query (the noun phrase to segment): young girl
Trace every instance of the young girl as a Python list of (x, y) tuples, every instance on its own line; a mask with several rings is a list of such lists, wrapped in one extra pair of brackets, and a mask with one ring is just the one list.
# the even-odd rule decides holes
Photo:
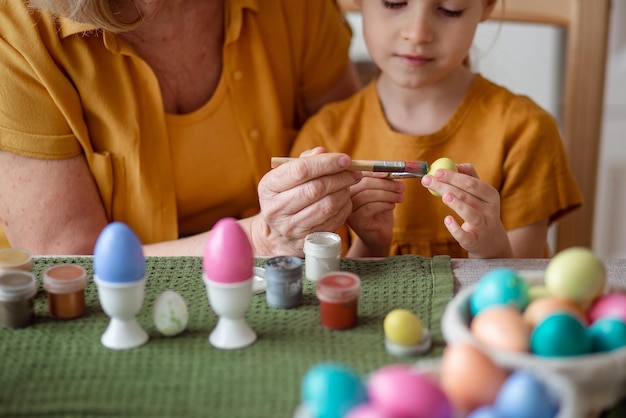
[[(404, 179), (404, 201), (393, 208), (393, 219), (383, 216), (361, 217), (358, 231), (369, 229), (368, 244), (377, 233), (383, 241), (394, 222), (390, 254), (412, 253), (427, 256), (445, 254), (456, 257), (492, 258), (515, 257), (543, 257), (549, 253), (546, 243), (548, 225), (580, 205), (581, 197), (569, 168), (557, 125), (550, 115), (527, 97), (516, 95), (472, 72), (465, 63), (478, 24), (488, 18), (497, 0), (357, 0), (362, 9), (364, 36), (371, 56), (380, 70), (379, 77), (350, 99), (323, 108), (302, 130), (292, 155), (321, 144), (328, 151), (348, 153), (353, 159), (400, 160), (421, 160), (430, 163), (443, 156), (457, 162), (457, 171), (442, 169), (420, 179)], [(382, 190), (381, 182), (392, 182), (386, 179), (366, 178), (353, 188), (355, 197), (370, 189), (369, 202), (376, 201), (374, 190)], [(354, 207), (364, 212), (371, 203), (363, 204), (353, 198)], [(353, 245), (364, 245), (360, 237), (355, 236)], [(428, 190), (436, 191), (441, 197), (433, 197)]]

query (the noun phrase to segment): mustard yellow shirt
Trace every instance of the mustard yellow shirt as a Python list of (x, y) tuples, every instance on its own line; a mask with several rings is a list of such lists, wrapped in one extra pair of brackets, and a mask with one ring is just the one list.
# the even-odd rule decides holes
[[(432, 135), (413, 135), (396, 132), (389, 127), (379, 101), (375, 81), (351, 98), (325, 107), (307, 122), (301, 131), (292, 152), (295, 157), (304, 150), (321, 144), (330, 151), (344, 152), (356, 159), (398, 160), (402, 161), (421, 160), (430, 163), (441, 157), (448, 157), (458, 163), (472, 163), (480, 177), (499, 191), (501, 198), (501, 218), (506, 230), (512, 230), (548, 218), (552, 222), (581, 204), (581, 196), (570, 171), (558, 128), (553, 118), (527, 97), (516, 95), (476, 74), (475, 79), (459, 107), (446, 125)], [(419, 179), (406, 179), (405, 200), (396, 206), (394, 214), (393, 240), (391, 254), (418, 254), (426, 256), (445, 254), (455, 257), (467, 257), (467, 252), (452, 238), (442, 222), (446, 215), (458, 216), (420, 184)]]
[[(202, 144), (190, 151), (198, 155), (219, 154), (220, 149), (234, 145), (240, 150), (237, 170), (249, 183), (245, 189), (254, 193), (246, 203), (238, 200), (232, 207), (229, 198), (238, 198), (243, 189), (229, 190), (228, 183), (221, 180), (230, 174), (220, 167), (203, 174), (193, 187), (201, 187), (208, 196), (216, 197), (213, 202), (202, 201), (202, 208), (185, 208), (196, 220), (185, 224), (185, 233), (193, 233), (192, 229), (208, 230), (221, 215), (238, 216), (244, 207), (256, 204), (256, 183), (269, 168), (270, 156), (288, 154), (295, 136), (305, 119), (304, 102), (317, 97), (336, 82), (347, 63), (351, 32), (333, 0), (302, 1), (284, 0), (230, 0), (226, 2), (226, 35), (222, 81), (232, 118), (226, 126), (209, 114), (205, 120), (168, 120), (164, 111), (157, 78), (145, 62), (118, 36), (81, 24), (39, 13), (30, 13), (22, 0), (0, 1), (0, 149), (33, 158), (62, 159), (84, 154), (99, 190), (108, 219), (127, 222), (145, 244), (180, 237), (176, 182), (195, 177), (177, 171), (190, 169), (191, 164), (174, 164), (171, 157), (171, 136), (202, 135)], [(198, 123), (212, 128), (208, 130), (184, 127)], [(0, 247), (9, 244), (0, 230)]]

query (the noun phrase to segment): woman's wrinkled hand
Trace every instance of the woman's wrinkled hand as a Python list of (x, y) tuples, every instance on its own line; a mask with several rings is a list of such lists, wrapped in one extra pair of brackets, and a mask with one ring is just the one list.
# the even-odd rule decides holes
[(299, 158), (281, 165), (269, 171), (261, 180), (258, 187), (260, 213), (256, 218), (249, 233), (257, 256), (284, 255), (303, 256), (303, 247), (304, 239), (309, 233), (321, 231), (335, 231), (343, 225), (352, 211), (352, 203), (350, 187), (358, 183), (362, 177), (361, 173), (347, 170), (351, 163), (351, 158), (345, 154), (335, 153), (327, 153), (320, 147), (304, 152)]

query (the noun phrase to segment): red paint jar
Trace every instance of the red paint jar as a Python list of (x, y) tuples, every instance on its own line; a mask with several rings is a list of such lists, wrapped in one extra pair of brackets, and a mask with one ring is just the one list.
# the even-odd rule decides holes
[(358, 300), (360, 292), (360, 280), (358, 276), (352, 273), (338, 271), (340, 272), (329, 272), (320, 277), (316, 285), (316, 293), (317, 297), (320, 302), (320, 316), (322, 325), (331, 329), (342, 330), (352, 328), (356, 326), (358, 321)]
[(85, 269), (81, 266), (74, 264), (61, 264), (49, 268), (44, 271), (43, 278), (43, 286), (47, 293), (50, 314), (53, 318), (62, 319), (71, 319), (79, 317), (83, 315), (85, 311), (85, 288), (87, 284), (87, 274)]

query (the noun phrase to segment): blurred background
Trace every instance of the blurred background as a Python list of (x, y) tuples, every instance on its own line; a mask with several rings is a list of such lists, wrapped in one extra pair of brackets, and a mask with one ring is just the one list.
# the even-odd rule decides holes
[[(522, 24), (489, 21), (480, 25), (476, 35), (471, 57), (472, 67), (491, 80), (508, 88), (514, 92), (529, 96), (558, 119), (561, 107), (562, 71), (565, 34), (560, 28), (543, 25)], [(593, 249), (599, 256), (607, 258), (626, 258), (626, 1), (613, 1), (605, 93), (604, 116), (598, 178), (598, 188), (595, 213)], [(363, 40), (360, 13), (348, 13), (347, 18), (354, 32), (351, 53), (353, 61), (360, 63), (371, 62)]]

